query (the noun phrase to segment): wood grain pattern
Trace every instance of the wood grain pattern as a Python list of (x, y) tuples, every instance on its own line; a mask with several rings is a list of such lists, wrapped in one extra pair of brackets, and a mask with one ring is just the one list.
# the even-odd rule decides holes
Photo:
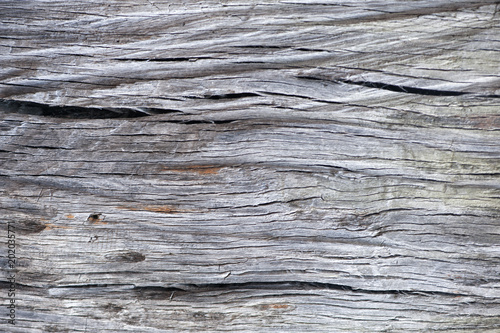
[[(176, 332), (180, 331), (305, 332), (497, 332), (500, 328), (500, 74), (500, 27), (496, 1), (182, 1), (28, 1), (0, 2), (0, 219), (15, 226), (17, 234), (17, 299), (16, 326), (0, 321), (0, 331), (16, 332)], [(3, 296), (8, 288), (7, 273), (0, 276)], [(2, 269), (7, 268), (6, 250), (2, 250)]]

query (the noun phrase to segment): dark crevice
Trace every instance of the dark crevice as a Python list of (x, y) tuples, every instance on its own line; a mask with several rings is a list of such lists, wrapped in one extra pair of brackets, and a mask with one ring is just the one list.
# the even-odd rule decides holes
[(359, 171), (354, 170), (344, 167), (332, 165), (321, 164), (317, 164), (314, 166), (326, 168), (331, 170), (348, 172), (351, 173), (358, 173)]
[(478, 97), (489, 98), (500, 98), (500, 95), (493, 94), (489, 94), (487, 95), (481, 95)]
[(303, 47), (295, 49), (298, 51), (309, 52), (330, 52), (330, 51), (323, 49), (318, 49), (304, 48)]
[(210, 57), (172, 57), (170, 58), (116, 58), (113, 60), (120, 61), (126, 61), (145, 62), (178, 62), (193, 61), (205, 59), (214, 59)]
[(300, 95), (292, 94), (281, 93), (275, 92), (265, 92), (261, 91), (261, 93), (268, 95), (283, 96), (288, 97), (292, 97), (297, 98), (306, 99), (317, 102), (331, 104), (347, 104), (341, 102), (325, 100), (317, 99), (312, 97)]
[[(34, 286), (21, 283), (19, 283), (16, 279), (15, 286), (16, 284), (16, 289), (28, 289), (35, 288), (40, 289), (43, 287)], [(0, 281), (0, 289), (9, 289), (11, 285), (11, 282), (9, 281)]]
[(185, 96), (186, 98), (193, 99), (209, 99), (214, 100), (229, 99), (233, 99), (251, 97), (258, 97), (262, 96), (256, 93), (251, 93), (245, 92), (243, 93), (235, 93), (221, 94), (213, 95), (195, 96)]
[[(76, 284), (74, 285), (67, 285), (53, 286), (49, 286), (49, 288), (70, 288), (79, 289), (104, 288), (123, 287), (128, 286), (124, 284)], [(127, 285), (130, 286), (132, 285)], [(164, 288), (167, 289), (169, 288)], [(175, 289), (177, 288), (172, 288)]]
[(256, 282), (216, 284), (192, 284), (186, 285), (187, 289), (192, 288), (195, 290), (203, 291), (210, 290), (234, 290), (249, 289), (272, 290), (325, 290), (333, 290), (369, 294), (409, 295), (430, 295), (449, 296), (453, 297), (460, 296), (468, 296), (464, 294), (451, 293), (436, 291), (397, 290), (379, 290), (363, 289), (345, 285), (328, 283), (316, 282), (290, 281), (284, 281), (282, 282)]
[(287, 46), (269, 45), (242, 45), (240, 46), (234, 46), (232, 47), (239, 48), (248, 48), (265, 49), (284, 49), (291, 48), (291, 46)]
[(337, 81), (347, 84), (349, 84), (385, 90), (396, 92), (434, 96), (459, 96), (469, 94), (468, 92), (450, 91), (419, 88), (418, 88), (401, 85), (396, 85), (377, 82), (363, 81), (354, 81), (343, 79), (338, 79)]
[[(90, 177), (76, 175), (72, 175), (56, 174), (45, 173), (43, 174), (37, 174), (27, 175), (30, 177), (34, 177), (35, 179), (38, 177), (49, 177), (60, 178), (79, 179), (86, 179)], [(0, 175), (0, 176), (5, 177), (11, 177), (13, 176), (7, 175)]]
[(23, 145), (23, 147), (37, 149), (61, 150), (71, 150), (68, 148), (62, 147), (44, 146), (39, 146), (27, 145)]
[(292, 97), (299, 98), (313, 100), (313, 98), (308, 96), (293, 94), (284, 93), (276, 92), (272, 92), (262, 91), (260, 92), (267, 95), (278, 96)]
[(301, 75), (299, 75), (295, 78), (307, 80), (324, 81), (336, 83), (339, 83), (334, 80), (330, 80), (313, 76)]
[[(133, 286), (133, 290), (138, 293), (145, 294), (153, 294), (157, 297), (161, 297), (161, 294), (171, 296), (172, 292), (187, 294), (192, 294), (204, 292), (221, 291), (261, 290), (285, 291), (310, 290), (333, 290), (353, 293), (370, 294), (395, 295), (440, 296), (446, 297), (469, 296), (467, 294), (437, 291), (403, 290), (398, 289), (390, 290), (379, 290), (356, 288), (351, 286), (338, 284), (317, 282), (289, 281), (284, 281), (280, 282), (255, 282), (233, 283), (195, 284), (177, 284), (169, 287), (155, 286)], [(128, 285), (112, 284), (88, 284), (86, 285), (75, 285), (53, 286), (51, 288), (112, 288)]]
[(104, 108), (90, 107), (68, 106), (55, 106), (47, 104), (25, 101), (20, 101), (0, 99), (0, 111), (11, 113), (45, 116), (50, 117), (70, 119), (97, 119), (120, 118), (132, 118), (143, 117), (158, 114), (183, 113), (179, 110), (141, 107), (139, 108)]
[(216, 125), (221, 124), (226, 124), (236, 122), (240, 120), (238, 119), (231, 119), (227, 120), (158, 120), (158, 122), (163, 122), (181, 124), (191, 125), (194, 124), (194, 125), (199, 124), (212, 124)]
[(397, 85), (380, 82), (362, 81), (356, 81), (344, 79), (332, 79), (332, 80), (310, 76), (297, 76), (297, 78), (302, 79), (312, 80), (327, 81), (333, 83), (341, 83), (360, 86), (371, 88), (386, 90), (396, 92), (432, 96), (453, 96), (474, 95), (478, 97), (487, 98), (500, 98), (500, 95), (490, 94), (486, 95), (482, 95), (469, 92), (454, 91), (446, 90), (440, 90), (421, 88), (412, 87), (403, 85)]

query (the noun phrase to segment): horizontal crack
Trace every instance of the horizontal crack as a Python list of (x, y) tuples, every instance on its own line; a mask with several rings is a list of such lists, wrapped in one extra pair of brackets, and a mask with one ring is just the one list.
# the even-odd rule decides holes
[(238, 48), (248, 48), (265, 49), (285, 49), (290, 48), (293, 46), (285, 45), (244, 45), (236, 45), (231, 47)]
[(0, 111), (11, 113), (27, 114), (70, 119), (96, 119), (119, 118), (134, 118), (147, 116), (157, 114), (182, 113), (182, 111), (178, 110), (155, 108), (139, 107), (141, 108), (103, 108), (91, 107), (69, 106), (56, 106), (33, 102), (0, 99)]
[[(370, 294), (403, 295), (434, 296), (452, 297), (463, 296), (471, 296), (466, 294), (449, 292), (437, 291), (411, 290), (396, 289), (392, 290), (378, 290), (358, 288), (346, 285), (320, 282), (290, 281), (284, 281), (280, 282), (255, 282), (233, 283), (192, 284), (176, 284), (172, 286), (165, 287), (159, 286), (133, 286), (133, 290), (140, 293), (147, 293), (154, 292), (159, 294), (164, 293), (179, 292), (192, 294), (197, 293), (215, 291), (261, 290), (274, 290), (278, 291), (293, 290), (331, 290), (355, 293)], [(110, 284), (90, 284), (86, 285), (77, 285), (51, 286), (51, 288), (104, 288), (123, 287), (128, 285)]]
[(126, 61), (145, 62), (174, 62), (195, 61), (205, 59), (214, 59), (210, 57), (172, 57), (170, 58), (116, 58), (112, 60), (121, 61)]
[(193, 288), (197, 291), (216, 290), (232, 290), (247, 289), (282, 290), (296, 289), (309, 290), (319, 289), (343, 291), (370, 294), (384, 294), (423, 295), (430, 295), (449, 296), (453, 297), (460, 296), (467, 296), (464, 294), (450, 293), (446, 292), (434, 291), (399, 290), (372, 290), (357, 288), (351, 286), (338, 284), (315, 282), (291, 281), (285, 281), (281, 282), (256, 282), (236, 283), (214, 284), (191, 284), (185, 285), (189, 288)]
[(343, 83), (379, 89), (391, 91), (396, 92), (401, 92), (415, 94), (435, 96), (458, 96), (470, 94), (466, 92), (452, 91), (438, 90), (419, 88), (412, 87), (400, 85), (396, 85), (377, 82), (363, 81), (353, 81), (344, 79), (340, 79), (336, 80)]
[(260, 95), (256, 93), (242, 92), (244, 93), (233, 93), (223, 94), (205, 95), (200, 97), (198, 96), (185, 96), (186, 98), (193, 99), (209, 99), (214, 100), (229, 99), (233, 99), (251, 97), (259, 97)]
[(413, 87), (402, 85), (397, 85), (380, 82), (362, 81), (356, 81), (344, 79), (338, 79), (330, 80), (316, 77), (312, 76), (296, 76), (300, 79), (317, 80), (328, 81), (334, 83), (341, 83), (361, 86), (365, 87), (405, 93), (424, 95), (431, 96), (451, 96), (474, 95), (478, 97), (489, 98), (500, 98), (500, 95), (491, 94), (487, 95), (481, 95), (469, 92), (454, 91), (446, 90), (440, 90), (421, 88)]
[(158, 120), (157, 122), (173, 123), (180, 124), (190, 125), (205, 124), (210, 124), (214, 125), (225, 124), (231, 123), (239, 121), (238, 119), (218, 120), (206, 120), (202, 119), (196, 120), (174, 120), (171, 119), (167, 120)]

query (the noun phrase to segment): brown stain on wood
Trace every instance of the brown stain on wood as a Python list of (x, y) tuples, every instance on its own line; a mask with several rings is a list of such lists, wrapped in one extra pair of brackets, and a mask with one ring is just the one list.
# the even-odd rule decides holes
[(45, 229), (43, 230), (60, 229), (68, 229), (71, 227), (67, 226), (59, 226), (54, 224), (48, 223), (43, 225), (45, 226)]
[(107, 255), (106, 254), (106, 258), (111, 261), (123, 262), (124, 263), (135, 263), (139, 262), (144, 261), (146, 257), (142, 253), (134, 251), (122, 251), (120, 252)]
[(30, 234), (39, 233), (46, 229), (46, 228), (45, 224), (41, 223), (41, 221), (46, 221), (46, 219), (33, 219), (14, 221), (12, 223), (15, 227), (16, 232), (18, 232), (21, 234)]
[(69, 219), (73, 219), (76, 217), (72, 214), (66, 214), (65, 217)]
[(110, 312), (114, 314), (121, 312), (123, 309), (124, 311), (124, 307), (121, 306), (116, 304), (110, 303), (108, 303), (108, 304), (100, 306), (101, 309), (105, 311)]
[(191, 165), (193, 166), (188, 166), (181, 168), (170, 168), (166, 167), (162, 168), (162, 171), (178, 172), (185, 173), (189, 172), (190, 173), (196, 173), (201, 175), (216, 174), (220, 171), (223, 167), (212, 165)]
[(286, 310), (291, 308), (291, 306), (287, 304), (277, 303), (273, 304), (264, 304), (259, 306), (260, 309), (263, 310)]
[(492, 130), (499, 129), (500, 127), (500, 118), (496, 115), (487, 115), (485, 116), (479, 117), (475, 117), (471, 118), (471, 121), (474, 127), (475, 127), (482, 130)]

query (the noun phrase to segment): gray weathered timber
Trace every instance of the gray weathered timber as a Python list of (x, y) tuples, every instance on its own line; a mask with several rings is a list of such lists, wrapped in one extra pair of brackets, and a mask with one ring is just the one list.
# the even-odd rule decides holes
[[(1, 332), (316, 332), (500, 332), (500, 20), (497, 1), (185, 1), (28, 1), (0, 1), (0, 209), (2, 244), (6, 243), (8, 222), (16, 229), (16, 325), (7, 323), (7, 306), (1, 306)], [(1, 252), (1, 293), (7, 303), (9, 269), (6, 244)]]

